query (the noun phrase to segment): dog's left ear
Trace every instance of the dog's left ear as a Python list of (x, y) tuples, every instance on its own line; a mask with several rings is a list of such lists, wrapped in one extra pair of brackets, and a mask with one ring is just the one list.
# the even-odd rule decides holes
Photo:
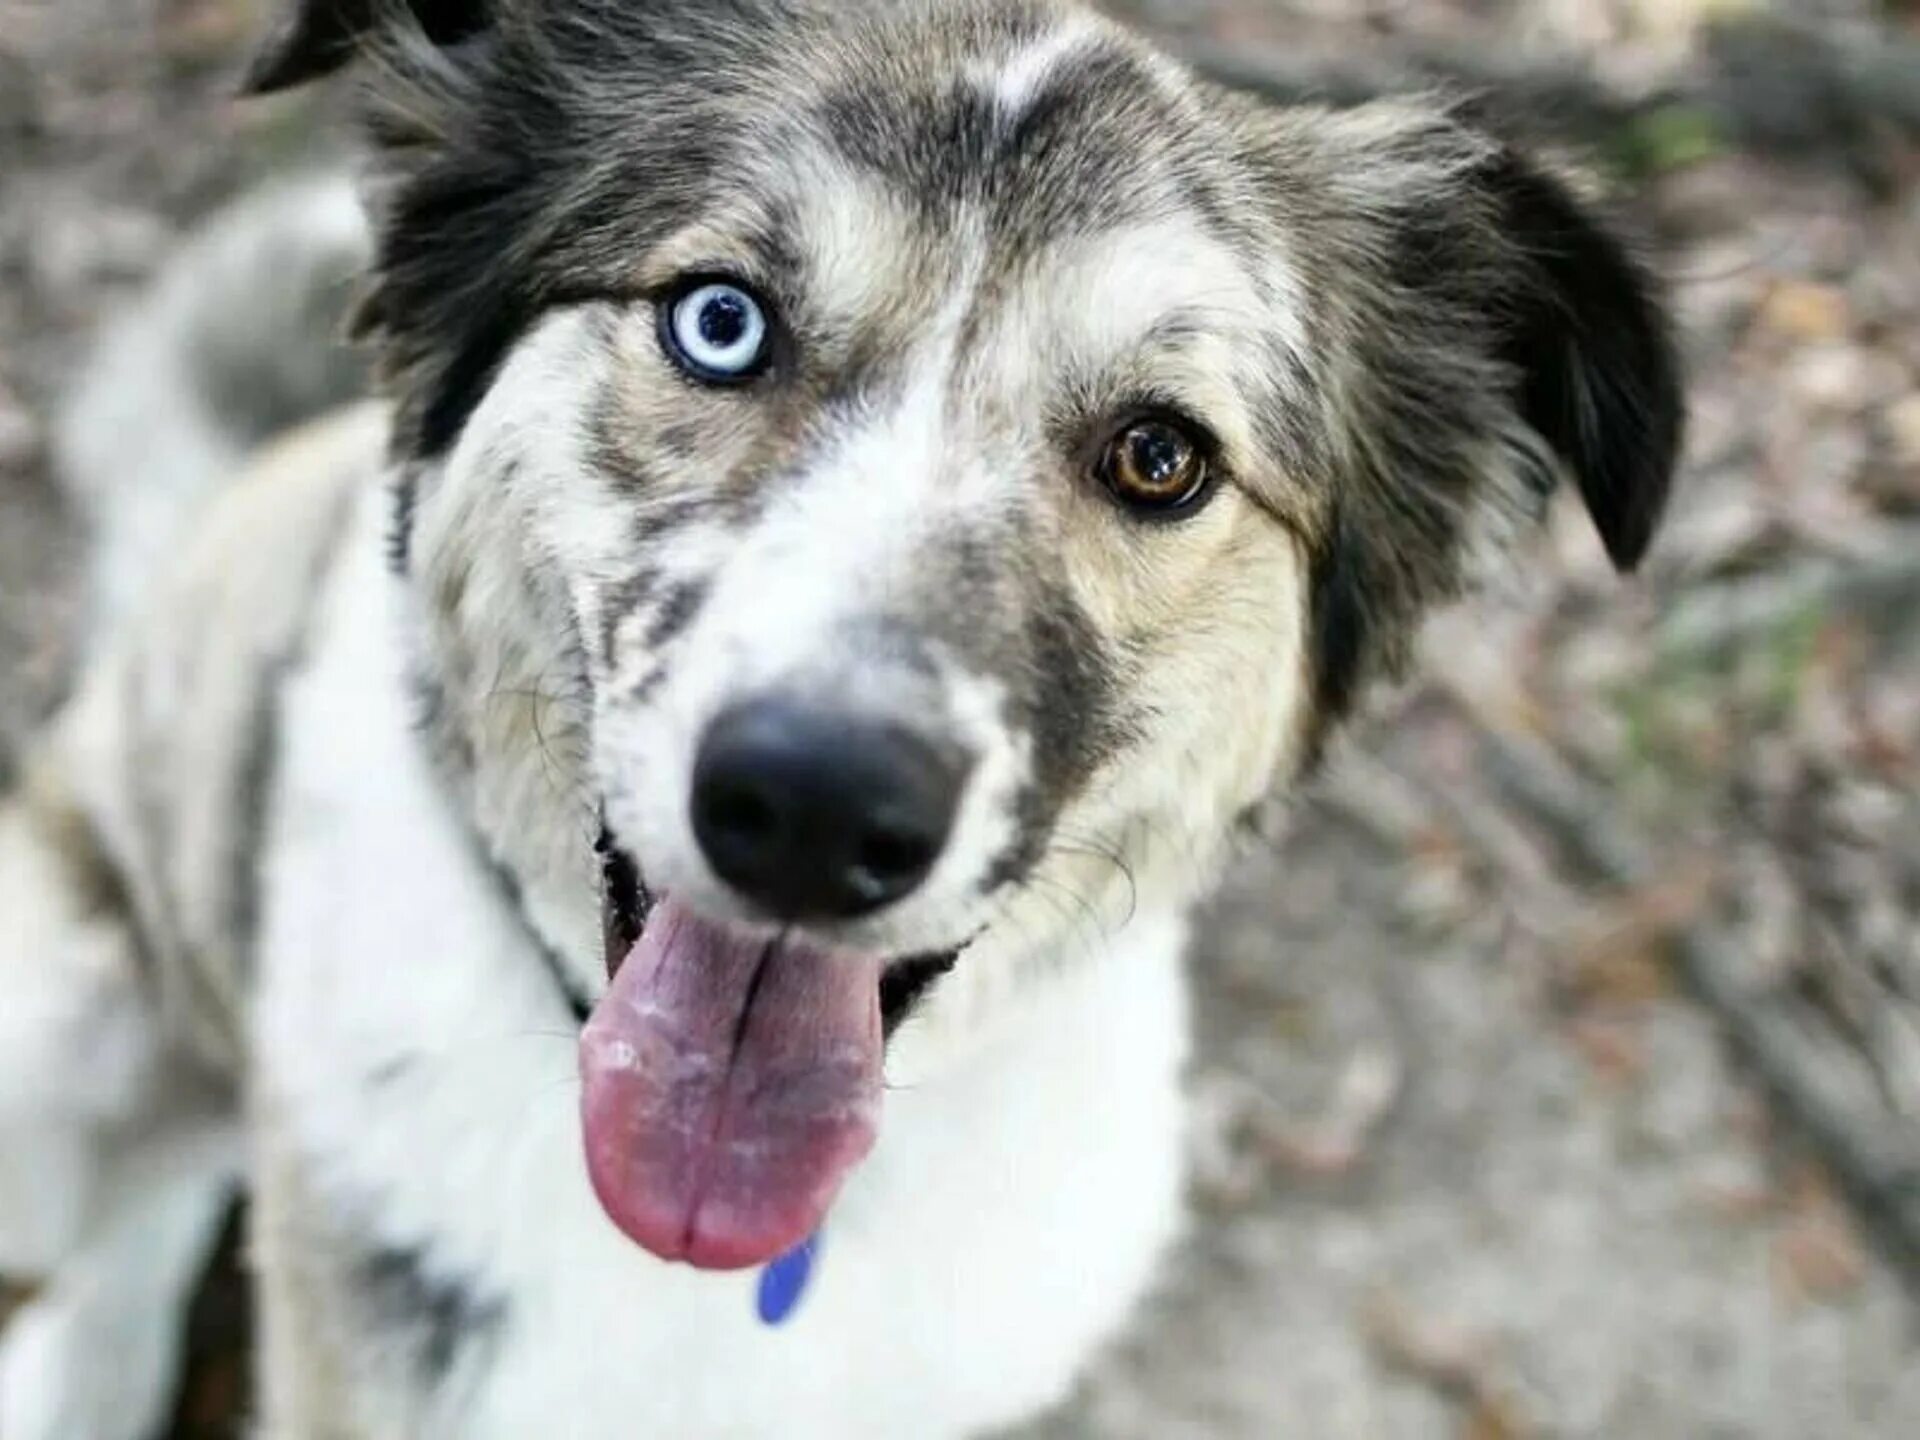
[(384, 29), (411, 23), (435, 45), (449, 45), (486, 29), (495, 0), (277, 0), (284, 8), (276, 28), (254, 58), (242, 82), (243, 93), (257, 95), (293, 87), (335, 71), (349, 62), (369, 37)]
[(1492, 199), (1492, 217), (1520, 272), (1504, 305), (1502, 355), (1518, 377), (1521, 418), (1546, 441), (1575, 480), (1612, 562), (1626, 572), (1642, 560), (1665, 509), (1682, 436), (1684, 408), (1679, 362), (1662, 301), (1651, 277), (1600, 219), (1565, 184), (1510, 148), (1499, 147), (1476, 176)]

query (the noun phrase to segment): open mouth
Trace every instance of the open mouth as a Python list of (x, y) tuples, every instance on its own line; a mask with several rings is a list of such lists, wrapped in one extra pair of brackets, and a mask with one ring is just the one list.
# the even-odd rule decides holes
[[(654, 905), (654, 896), (644, 883), (634, 862), (603, 826), (595, 847), (602, 865), (602, 931), (608, 979), (612, 980), (639, 940)], [(884, 1033), (890, 1036), (937, 980), (952, 970), (961, 951), (956, 949), (903, 957), (886, 963), (880, 978), (879, 997)]]
[(603, 926), (610, 984), (582, 1032), (583, 1119), (589, 1173), (602, 1206), (621, 1231), (658, 1257), (726, 1270), (767, 1263), (810, 1236), (877, 1134), (886, 1034), (930, 983), (954, 964), (955, 955), (920, 956), (893, 962), (827, 944), (793, 929), (767, 939), (714, 923), (672, 897), (649, 893), (630, 856), (603, 834)]

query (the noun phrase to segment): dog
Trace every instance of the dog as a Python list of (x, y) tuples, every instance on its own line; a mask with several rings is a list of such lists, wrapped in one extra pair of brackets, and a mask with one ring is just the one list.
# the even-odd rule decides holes
[[(249, 77), (263, 93), (357, 68), (370, 161), (359, 185), (322, 178), (256, 198), (198, 242), (106, 344), (62, 426), (67, 477), (97, 531), (87, 671), (1, 808), (0, 1268), (42, 1281), (0, 1351), (0, 1434), (11, 1440), (122, 1440), (163, 1424), (184, 1304), (235, 1188), (249, 1193), (259, 1322), (258, 1429), (273, 1440), (975, 1436), (1044, 1411), (1127, 1319), (1182, 1225), (1187, 919), (1261, 802), (1311, 769), (1369, 686), (1402, 670), (1423, 615), (1463, 593), (1568, 483), (1621, 570), (1641, 560), (1664, 509), (1684, 418), (1676, 355), (1656, 284), (1574, 184), (1442, 99), (1283, 108), (1214, 86), (1074, 0), (292, 0)], [(365, 392), (333, 334), (346, 290), (374, 375)]]

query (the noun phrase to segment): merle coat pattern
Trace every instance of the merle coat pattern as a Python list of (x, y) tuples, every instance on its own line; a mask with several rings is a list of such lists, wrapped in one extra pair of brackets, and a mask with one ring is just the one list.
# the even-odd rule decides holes
[[(1567, 181), (1438, 100), (1280, 109), (1214, 87), (1079, 5), (998, 0), (300, 1), (261, 53), (251, 84), (269, 90), (354, 66), (365, 91), (366, 211), (335, 181), (268, 195), (185, 255), (164, 294), (112, 336), (66, 422), (68, 465), (103, 534), (91, 673), (0, 813), (0, 900), (32, 924), (0, 947), (0, 1146), (27, 1183), (0, 1192), (0, 1264), (52, 1277), (0, 1352), (0, 1435), (88, 1440), (143, 1434), (166, 1390), (178, 1307), (231, 1184), (251, 1189), (262, 1316), (261, 1433), (277, 1440), (414, 1436), (969, 1436), (1043, 1409), (1124, 1320), (1180, 1224), (1184, 925), (1248, 810), (1309, 767), (1369, 683), (1402, 667), (1423, 614), (1457, 596), (1568, 480), (1623, 570), (1641, 559), (1663, 509), (1681, 427), (1675, 357), (1650, 280)], [(771, 703), (919, 760), (893, 790), (944, 774), (938, 833), (861, 850), (857, 906), (742, 868), (703, 778), (728, 717)], [(257, 349), (277, 408), (319, 409), (312, 355), (349, 270), (376, 399), (327, 415), (245, 468), (195, 358)], [(788, 1330), (759, 1331), (739, 1276), (826, 1217), (820, 1274)], [(686, 348), (737, 334), (758, 324), (752, 369), (719, 376)], [(172, 541), (131, 545), (117, 496), (143, 484)], [(731, 308), (713, 333), (683, 328), (683, 306), (718, 284)], [(765, 1082), (746, 1093), (668, 1070), (721, 1064)], [(133, 1330), (108, 1385), (100, 1337)]]

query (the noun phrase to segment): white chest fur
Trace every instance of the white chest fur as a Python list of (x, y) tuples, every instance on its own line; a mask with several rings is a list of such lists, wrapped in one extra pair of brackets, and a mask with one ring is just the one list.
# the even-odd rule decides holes
[(314, 636), (311, 664), (290, 692), (271, 847), (255, 1043), (258, 1093), (320, 1193), (308, 1199), (373, 1250), (403, 1251), (489, 1304), (496, 1319), (433, 1395), (392, 1396), (392, 1414), (432, 1414), (431, 1431), (465, 1440), (781, 1437), (785, 1440), (960, 1437), (1014, 1419), (1053, 1400), (1133, 1306), (1180, 1220), (1179, 1080), (1188, 1041), (1179, 918), (1141, 915), (1099, 956), (1082, 946), (986, 1021), (961, 1061), (889, 1092), (880, 1143), (833, 1211), (811, 1288), (785, 1328), (765, 1329), (753, 1317), (753, 1276), (704, 1274), (656, 1263), (616, 1234), (592, 1200), (580, 1155), (572, 1022), (551, 979), (416, 752), (401, 683), (395, 591), (378, 564), (377, 508), (369, 503), (363, 536), (333, 584)]

